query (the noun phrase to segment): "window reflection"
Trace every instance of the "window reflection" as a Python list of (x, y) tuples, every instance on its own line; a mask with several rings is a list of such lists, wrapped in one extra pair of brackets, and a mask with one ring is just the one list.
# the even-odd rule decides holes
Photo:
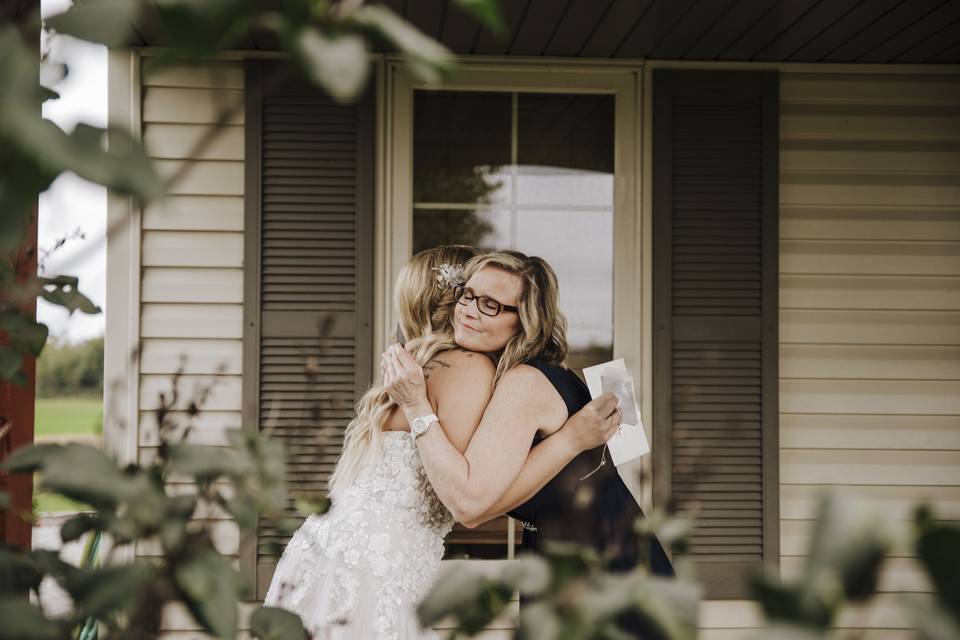
[(414, 253), (444, 244), (467, 244), (488, 252), (509, 245), (509, 229), (511, 212), (507, 210), (467, 209), (439, 209), (419, 208), (414, 210)]
[(519, 94), (517, 105), (517, 204), (539, 206), (550, 205), (569, 206), (613, 207), (614, 138), (614, 100), (608, 95)]
[(494, 175), (502, 167), (511, 164), (511, 96), (505, 93), (416, 91), (414, 101), (414, 203), (451, 203), (480, 205), (509, 201), (509, 185)]

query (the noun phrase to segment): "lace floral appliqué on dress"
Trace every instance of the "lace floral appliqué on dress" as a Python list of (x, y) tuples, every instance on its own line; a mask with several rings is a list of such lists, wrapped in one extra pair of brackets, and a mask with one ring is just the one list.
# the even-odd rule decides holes
[(364, 470), (354, 483), (340, 495), (328, 513), (308, 517), (290, 540), (278, 564), (264, 603), (296, 612), (315, 639), (367, 639), (400, 640), (438, 637), (432, 631), (420, 629), (414, 610), (433, 582), (443, 553), (443, 540), (455, 522), (428, 482), (418, 451), (407, 432), (386, 432), (380, 461)]

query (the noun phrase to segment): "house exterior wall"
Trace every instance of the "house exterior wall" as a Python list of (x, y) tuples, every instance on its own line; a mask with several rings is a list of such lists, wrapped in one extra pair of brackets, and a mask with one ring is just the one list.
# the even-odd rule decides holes
[[(153, 456), (159, 443), (155, 413), (161, 392), (170, 398), (175, 374), (183, 368), (177, 387), (181, 399), (173, 408), (175, 420), (185, 422), (187, 404), (205, 387), (211, 391), (187, 439), (199, 444), (225, 445), (227, 431), (241, 426), (241, 380), (243, 317), (243, 242), (244, 78), (242, 61), (218, 61), (151, 71), (150, 58), (142, 59), (141, 131), (145, 146), (162, 174), (172, 176), (189, 157), (196, 161), (164, 202), (148, 205), (141, 214), (139, 335), (140, 339), (137, 448), (141, 463)], [(217, 549), (237, 561), (240, 534), (235, 522), (220, 511), (200, 515), (209, 519)], [(189, 614), (180, 607), (170, 607), (164, 618), (164, 628), (172, 632), (169, 637), (194, 637), (196, 626)], [(220, 134), (202, 153), (194, 154), (195, 145), (211, 129), (222, 106), (241, 105)], [(159, 545), (142, 544), (136, 550), (138, 557), (160, 554)], [(191, 485), (178, 485), (174, 489), (190, 491)]]
[[(960, 519), (960, 252), (959, 121), (946, 114), (960, 104), (960, 75), (865, 74), (783, 70), (781, 75), (780, 312), (781, 570), (789, 577), (803, 562), (815, 494), (824, 487), (839, 487), (861, 504), (878, 510), (902, 538), (913, 502), (928, 498), (944, 519)], [(157, 434), (152, 415), (160, 391), (169, 392), (183, 352), (188, 354), (179, 389), (188, 398), (198, 385), (215, 385), (190, 439), (209, 445), (223, 444), (227, 429), (240, 427), (243, 302), (243, 115), (242, 108), (165, 203), (149, 206), (140, 215), (138, 285), (131, 288), (142, 346), (136, 393), (136, 455), (143, 461), (156, 452)], [(172, 172), (189, 156), (194, 142), (210, 127), (220, 100), (243, 100), (243, 65), (238, 59), (143, 73), (140, 112), (143, 138), (162, 171)], [(902, 593), (927, 593), (931, 588), (911, 565), (909, 551), (901, 546), (884, 571), (876, 605), (847, 614), (841, 626), (868, 630), (865, 638), (906, 638), (910, 621), (896, 603)], [(701, 606), (701, 635), (709, 640), (739, 637), (762, 622), (757, 607), (749, 601), (713, 601)], [(236, 526), (221, 514), (211, 513), (220, 550), (236, 557), (240, 541)], [(170, 637), (195, 637), (195, 626), (187, 613), (173, 607), (165, 618)], [(483, 637), (507, 637), (508, 622)], [(137, 555), (150, 556), (158, 550), (143, 544)]]
[(864, 507), (882, 514), (899, 543), (882, 574), (877, 606), (842, 620), (842, 626), (895, 630), (910, 624), (895, 602), (901, 592), (929, 593), (930, 585), (913, 566), (903, 541), (910, 524), (910, 505), (928, 500), (942, 519), (960, 520), (960, 207), (960, 75), (783, 73), (781, 87), (780, 377), (781, 427), (781, 568), (786, 577), (800, 570), (806, 552), (814, 496), (819, 489), (836, 488)]
[[(864, 639), (910, 637), (910, 619), (898, 603), (903, 594), (928, 594), (932, 587), (913, 563), (906, 541), (912, 504), (928, 500), (942, 519), (960, 520), (960, 207), (960, 151), (960, 120), (954, 116), (960, 103), (960, 75), (869, 74), (829, 73), (825, 70), (781, 73), (780, 298), (780, 488), (781, 573), (788, 578), (803, 569), (818, 491), (832, 488), (850, 497), (855, 505), (881, 514), (897, 544), (880, 577), (879, 594), (871, 606), (848, 611), (838, 625), (864, 631)], [(763, 621), (756, 606), (746, 601), (704, 603), (700, 623), (707, 640), (739, 637)]]

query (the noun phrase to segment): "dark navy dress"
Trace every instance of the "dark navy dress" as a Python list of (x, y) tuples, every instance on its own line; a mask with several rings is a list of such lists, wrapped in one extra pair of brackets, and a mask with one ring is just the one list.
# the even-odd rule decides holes
[[(640, 544), (650, 544), (646, 557), (650, 559), (650, 572), (660, 575), (674, 575), (674, 570), (659, 540), (643, 538), (634, 531), (633, 523), (644, 515), (607, 454), (605, 464), (584, 480), (579, 480), (599, 466), (604, 446), (581, 453), (529, 500), (507, 514), (520, 521), (523, 527), (521, 551), (542, 552), (546, 541), (572, 542), (591, 546), (608, 561), (607, 568), (612, 571), (627, 571), (641, 561)], [(588, 388), (573, 371), (561, 366), (547, 363), (543, 358), (535, 358), (525, 363), (538, 369), (551, 382), (565, 402), (569, 416), (573, 415), (591, 400)], [(535, 435), (534, 446), (544, 439)]]

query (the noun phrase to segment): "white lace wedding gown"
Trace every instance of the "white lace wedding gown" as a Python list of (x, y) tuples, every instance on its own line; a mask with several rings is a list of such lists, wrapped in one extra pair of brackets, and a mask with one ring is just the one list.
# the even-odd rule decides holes
[(454, 524), (454, 519), (436, 495), (425, 474), (418, 451), (408, 432), (388, 431), (384, 435), (382, 455), (376, 463), (363, 470), (354, 483), (340, 494), (326, 514), (309, 516), (292, 537), (282, 555), (263, 604), (288, 609), (300, 615), (306, 629), (317, 639), (405, 640), (438, 637), (430, 630), (420, 629), (414, 608), (433, 584), (443, 552), (443, 540)]

